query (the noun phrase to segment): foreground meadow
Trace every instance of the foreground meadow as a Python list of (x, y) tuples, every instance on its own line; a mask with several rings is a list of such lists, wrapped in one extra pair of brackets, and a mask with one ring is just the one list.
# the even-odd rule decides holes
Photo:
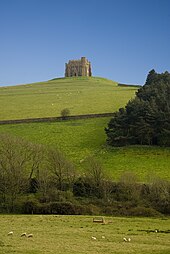
[(117, 148), (108, 148), (106, 145), (106, 136), (104, 130), (110, 118), (97, 118), (95, 119), (87, 119), (47, 123), (36, 123), (8, 125), (0, 125), (0, 133), (7, 133), (21, 137), (34, 143), (57, 147), (63, 151), (68, 158), (74, 162), (79, 170), (83, 170), (84, 166), (82, 162), (85, 158), (92, 155), (101, 160), (102, 165), (106, 171), (112, 178), (117, 180), (123, 172), (129, 171), (133, 172), (138, 176), (140, 181), (147, 181), (152, 176), (158, 176), (162, 178), (170, 179), (170, 149), (166, 148), (143, 146), (136, 146)]
[[(170, 254), (170, 219), (164, 218), (127, 218), (105, 217), (106, 224), (93, 223), (93, 218), (90, 216), (82, 216), (38, 215), (0, 215), (0, 222), (1, 227), (0, 236), (0, 254), (11, 254), (15, 253), (20, 254), (71, 254), (80, 254), (84, 253), (97, 254), (95, 253), (101, 254), (105, 253), (110, 254), (117, 253), (122, 254), (126, 253), (143, 254), (149, 254), (153, 253), (158, 254)], [(22, 232), (33, 233), (33, 238), (20, 237)], [(124, 237), (132, 239), (130, 242), (123, 242)], [(7, 235), (10, 230), (14, 232), (12, 236)], [(96, 240), (91, 238), (96, 236)]]

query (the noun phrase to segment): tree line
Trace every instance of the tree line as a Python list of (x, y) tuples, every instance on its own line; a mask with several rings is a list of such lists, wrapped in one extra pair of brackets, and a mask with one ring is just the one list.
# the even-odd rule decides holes
[(129, 172), (124, 173), (117, 182), (112, 181), (107, 175), (101, 163), (93, 157), (89, 157), (83, 161), (84, 170), (83, 173), (78, 172), (73, 164), (59, 149), (52, 147), (46, 147), (31, 143), (21, 138), (2, 133), (0, 136), (0, 213), (8, 213), (65, 214), (96, 214), (119, 215), (135, 215), (152, 216), (160, 214), (170, 214), (170, 183), (166, 180), (154, 178), (148, 184), (139, 183), (136, 176)]
[(108, 126), (105, 130), (107, 135), (107, 143), (112, 146), (121, 146), (138, 144), (141, 145), (149, 145), (170, 146), (170, 73), (166, 72), (161, 74), (156, 73), (155, 70), (151, 70), (148, 75), (144, 86), (139, 89), (136, 94), (136, 97), (128, 102), (125, 108), (120, 108), (119, 111), (115, 112), (113, 117), (108, 124)]

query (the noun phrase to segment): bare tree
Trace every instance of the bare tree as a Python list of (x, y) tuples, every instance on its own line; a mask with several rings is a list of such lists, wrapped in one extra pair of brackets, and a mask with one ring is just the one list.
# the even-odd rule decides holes
[(64, 184), (68, 184), (70, 188), (72, 185), (75, 179), (75, 176), (76, 174), (74, 165), (69, 161), (66, 159), (62, 152), (57, 149), (49, 149), (48, 154), (48, 162), (49, 168), (51, 171), (57, 184), (57, 186), (59, 190), (63, 190), (64, 188)]
[(119, 188), (119, 195), (120, 199), (127, 201), (134, 201), (132, 202), (137, 203), (139, 201), (140, 197), (140, 190), (141, 186), (138, 183), (138, 179), (136, 175), (132, 172), (124, 172), (121, 176), (118, 184)]
[(52, 177), (49, 171), (46, 167), (41, 167), (41, 169), (37, 171), (36, 178), (38, 182), (38, 193), (39, 193), (42, 200), (46, 202), (48, 199), (49, 194), (49, 190), (53, 188), (52, 183)]
[(101, 186), (103, 181), (105, 177), (105, 173), (103, 168), (100, 162), (101, 161), (99, 161), (95, 158), (91, 156), (86, 159), (86, 166), (87, 170), (86, 172), (86, 176), (91, 179), (91, 180), (97, 187)]
[(42, 145), (36, 144), (31, 144), (33, 143), (29, 144), (29, 148), (28, 151), (30, 160), (29, 167), (30, 171), (29, 178), (30, 180), (34, 174), (36, 174), (42, 164), (45, 154), (45, 150)]
[(102, 197), (104, 197), (106, 193), (104, 192), (106, 191), (105, 186), (105, 181), (107, 178), (106, 174), (104, 170), (100, 161), (95, 158), (91, 156), (85, 160), (86, 168), (86, 172), (85, 174), (87, 179), (90, 184), (91, 182), (92, 187), (96, 193), (97, 196), (101, 198)]
[(14, 206), (14, 202), (18, 195), (22, 193), (28, 189), (30, 179), (34, 173), (35, 169), (38, 169), (42, 158), (41, 151), (40, 147), (32, 144), (26, 141), (21, 138), (15, 137), (8, 134), (1, 134), (0, 137), (0, 181), (1, 185), (0, 190), (2, 199), (4, 203), (12, 211)]
[(164, 179), (162, 179), (158, 177), (152, 177), (154, 178), (150, 179), (149, 189), (149, 193), (148, 197), (152, 204), (158, 211), (169, 214), (170, 208), (170, 182)]
[(23, 191), (26, 186), (27, 182), (27, 173), (25, 169), (28, 161), (27, 144), (25, 141), (16, 137), (13, 137), (9, 135), (4, 134), (0, 136), (0, 171), (1, 187), (1, 191), (3, 194), (4, 202), (9, 205), (9, 206), (12, 211), (13, 209), (14, 202), (18, 194)]

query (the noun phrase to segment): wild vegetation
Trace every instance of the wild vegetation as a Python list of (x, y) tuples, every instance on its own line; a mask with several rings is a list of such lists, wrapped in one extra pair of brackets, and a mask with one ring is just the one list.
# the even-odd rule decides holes
[(160, 213), (169, 214), (170, 208), (170, 183), (165, 180), (152, 178), (151, 182), (146, 184), (138, 183), (136, 176), (131, 173), (124, 173), (117, 182), (113, 182), (107, 175), (100, 162), (91, 156), (85, 159), (84, 163), (86, 168), (85, 173), (77, 172), (73, 163), (66, 158), (61, 151), (56, 148), (49, 148), (33, 144), (22, 139), (5, 134), (0, 136), (0, 211), (5, 212), (47, 214), (96, 214), (119, 215), (132, 215), (155, 216), (159, 215)]
[(128, 102), (125, 108), (120, 108), (118, 112), (115, 113), (113, 118), (110, 121), (106, 129), (107, 137), (108, 135), (107, 141), (110, 145), (115, 146), (132, 145), (136, 144), (145, 145), (149, 145), (170, 146), (170, 73), (166, 72), (161, 74), (157, 74), (153, 69), (148, 75), (145, 85), (139, 89), (137, 93), (135, 98)]

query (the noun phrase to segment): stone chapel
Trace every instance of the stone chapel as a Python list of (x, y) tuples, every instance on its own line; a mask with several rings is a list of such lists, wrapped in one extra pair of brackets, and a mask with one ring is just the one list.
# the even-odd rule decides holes
[(70, 77), (87, 76), (92, 76), (91, 65), (91, 63), (85, 58), (87, 57), (81, 57), (81, 59), (75, 60), (69, 60), (69, 62), (65, 64), (65, 77)]

